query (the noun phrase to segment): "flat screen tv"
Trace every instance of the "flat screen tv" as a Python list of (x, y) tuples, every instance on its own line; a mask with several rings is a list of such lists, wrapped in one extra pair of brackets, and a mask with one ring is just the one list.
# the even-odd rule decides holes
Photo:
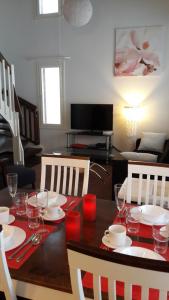
[(113, 104), (71, 104), (71, 129), (79, 130), (96, 131), (112, 131), (113, 129)]

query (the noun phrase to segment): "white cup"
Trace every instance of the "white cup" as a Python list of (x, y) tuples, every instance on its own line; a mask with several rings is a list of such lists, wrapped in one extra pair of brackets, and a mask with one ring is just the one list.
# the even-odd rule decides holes
[(5, 207), (0, 207), (0, 224), (7, 224), (9, 220), (9, 208), (4, 206)]
[(104, 234), (109, 242), (118, 246), (123, 246), (125, 244), (126, 236), (126, 227), (122, 225), (113, 225), (109, 226), (108, 230), (107, 231), (106, 229)]
[(61, 213), (63, 210), (58, 206), (51, 206), (47, 208), (46, 211), (47, 215), (52, 218), (56, 218), (54, 217), (58, 218), (61, 214)]

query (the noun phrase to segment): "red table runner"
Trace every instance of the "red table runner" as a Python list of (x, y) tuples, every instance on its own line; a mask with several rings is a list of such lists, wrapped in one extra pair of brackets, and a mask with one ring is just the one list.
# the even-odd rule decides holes
[[(6, 252), (7, 263), (8, 263), (9, 268), (15, 269), (19, 269), (27, 260), (36, 250), (44, 241), (48, 236), (51, 233), (55, 231), (57, 231), (58, 228), (57, 225), (58, 224), (64, 221), (65, 218), (63, 218), (57, 221), (53, 221), (49, 223), (50, 222), (45, 222), (45, 228), (49, 231), (46, 233), (42, 234), (42, 239), (41, 243), (35, 246), (32, 246), (25, 256), (24, 257), (20, 262), (16, 262), (16, 259), (9, 260), (8, 258), (16, 249), (20, 247), (20, 245), (14, 249)], [(26, 220), (16, 220), (11, 224), (14, 226), (18, 226), (18, 227), (23, 229), (26, 233), (26, 240), (35, 232), (44, 227), (41, 224), (40, 227), (35, 230), (32, 230), (28, 228), (28, 224)], [(67, 202), (62, 207), (62, 209), (66, 208), (73, 199), (76, 202), (72, 203), (72, 204), (65, 213), (66, 213), (74, 209), (80, 202), (82, 198), (68, 196), (67, 198)], [(19, 251), (17, 255), (21, 254), (30, 244), (27, 244), (20, 252)], [(12, 213), (14, 214), (15, 213), (14, 209), (12, 209)]]
[[(140, 229), (138, 234), (137, 232), (137, 236), (147, 238), (152, 238), (152, 226), (144, 225), (145, 224), (140, 224)], [(83, 286), (86, 288), (93, 289), (93, 275), (90, 273), (86, 272), (83, 278)], [(132, 290), (133, 300), (140, 300), (141, 298), (141, 287), (139, 286), (133, 285)], [(137, 241), (132, 241), (132, 246), (136, 246), (143, 247), (148, 249), (153, 250), (154, 247), (153, 244)], [(117, 281), (116, 285), (117, 291), (117, 295), (123, 297), (124, 295), (124, 283), (120, 282)], [(149, 292), (149, 300), (158, 300), (159, 298), (159, 291), (154, 289), (150, 289)], [(107, 292), (108, 290), (108, 282), (106, 278), (101, 278), (101, 288), (102, 292)], [(163, 256), (168, 262), (169, 260), (169, 248), (168, 246), (167, 252)], [(101, 243), (100, 247), (105, 250), (112, 251), (112, 249), (107, 247), (102, 243)], [(113, 223), (114, 224), (118, 223), (119, 219), (116, 217)], [(169, 300), (169, 294), (167, 299), (168, 300)], [(131, 237), (132, 239), (132, 235), (130, 235)]]

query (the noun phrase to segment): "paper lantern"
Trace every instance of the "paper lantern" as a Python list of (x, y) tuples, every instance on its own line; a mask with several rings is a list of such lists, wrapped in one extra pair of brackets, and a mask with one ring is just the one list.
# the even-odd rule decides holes
[(68, 23), (76, 27), (80, 27), (86, 25), (90, 20), (92, 16), (93, 9), (90, 0), (65, 0), (64, 2), (63, 9), (63, 13), (64, 17)]

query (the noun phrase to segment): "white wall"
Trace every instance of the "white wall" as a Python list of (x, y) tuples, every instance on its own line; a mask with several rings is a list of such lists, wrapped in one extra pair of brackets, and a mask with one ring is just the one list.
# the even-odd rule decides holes
[[(168, 33), (169, 23), (169, 0), (91, 0), (93, 7), (93, 16), (90, 22), (86, 26), (79, 28), (72, 27), (66, 22), (62, 16), (58, 18), (38, 19), (34, 18), (33, 0), (0, 0), (0, 51), (15, 65), (16, 83), (16, 90), (19, 95), (33, 103), (38, 104), (36, 74), (35, 62), (37, 57), (63, 55), (72, 57), (66, 61), (65, 77), (66, 81), (65, 88), (66, 113), (67, 124), (69, 124), (69, 105), (71, 102), (102, 103), (114, 103), (114, 144), (124, 150), (128, 147), (128, 139), (126, 135), (125, 124), (122, 114), (122, 107), (127, 104), (124, 99), (126, 93), (131, 92), (136, 92), (144, 95), (144, 100), (142, 104), (145, 110), (145, 119), (139, 125), (138, 136), (142, 130), (159, 131), (165, 131), (169, 136), (169, 123), (168, 112), (169, 98), (168, 69), (169, 53), (168, 49), (169, 39)], [(112, 65), (114, 54), (114, 29), (120, 27), (143, 26), (148, 26), (150, 25), (163, 25), (166, 27), (165, 52), (165, 66), (163, 71), (160, 76), (114, 78), (112, 70)], [(65, 144), (66, 140), (64, 132), (50, 129), (41, 130), (41, 143), (45, 145), (49, 149)]]

